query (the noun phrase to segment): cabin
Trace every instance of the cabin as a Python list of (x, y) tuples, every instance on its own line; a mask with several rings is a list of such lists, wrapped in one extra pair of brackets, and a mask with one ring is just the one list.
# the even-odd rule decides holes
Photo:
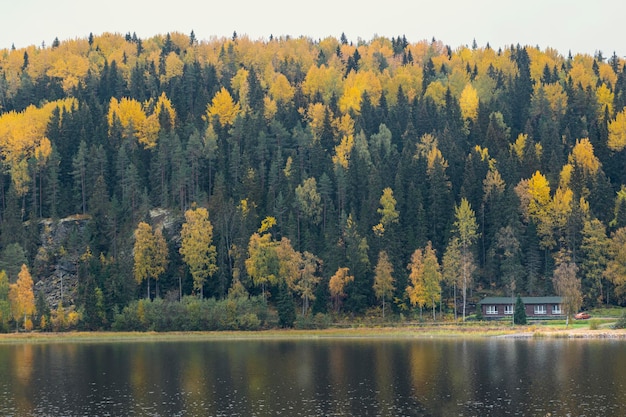
[[(563, 298), (558, 296), (547, 296), (545, 297), (521, 297), (524, 305), (527, 318), (532, 319), (564, 318), (564, 314), (562, 307)], [(514, 314), (515, 304), (517, 301), (517, 297), (513, 298), (509, 297), (486, 297), (480, 303), (483, 318), (488, 319), (500, 319), (510, 317)]]

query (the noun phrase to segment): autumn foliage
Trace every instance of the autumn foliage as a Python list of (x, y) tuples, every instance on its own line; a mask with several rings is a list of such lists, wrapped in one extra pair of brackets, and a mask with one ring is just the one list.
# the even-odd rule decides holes
[[(189, 303), (189, 311), (199, 311), (204, 300), (232, 300), (219, 308), (241, 312), (231, 304), (257, 299), (271, 311), (280, 299), (289, 311), (294, 304), (302, 321), (316, 315), (357, 317), (368, 314), (415, 318), (427, 307), (436, 319), (469, 315), (481, 295), (551, 295), (572, 292), (573, 307), (626, 303), (626, 280), (622, 246), (626, 224), (626, 70), (624, 60), (616, 55), (569, 55), (557, 50), (520, 45), (447, 45), (444, 41), (378, 37), (354, 42), (344, 38), (307, 39), (283, 36), (254, 40), (244, 35), (204, 40), (174, 32), (143, 39), (134, 34), (98, 34), (42, 46), (0, 51), (0, 269), (7, 273), (6, 298), (0, 289), (0, 323), (21, 326), (32, 316), (37, 325), (63, 322), (70, 312), (87, 312), (75, 321), (78, 328), (95, 316), (107, 328), (123, 310), (141, 319), (124, 321), (126, 328), (145, 328), (152, 303)], [(48, 294), (34, 312), (17, 290), (18, 272), (24, 263), (37, 281), (49, 282), (57, 261), (73, 264), (81, 282), (66, 299), (76, 304), (46, 309)], [(80, 232), (67, 233), (58, 249), (45, 240), (57, 223), (81, 225)], [(19, 308), (6, 317), (8, 299)], [(197, 294), (198, 305), (184, 297)], [(228, 319), (233, 327), (246, 322)]]

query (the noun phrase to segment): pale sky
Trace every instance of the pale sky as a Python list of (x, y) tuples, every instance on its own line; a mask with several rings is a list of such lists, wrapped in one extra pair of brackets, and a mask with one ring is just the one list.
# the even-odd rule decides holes
[(343, 31), (350, 41), (369, 40), (376, 35), (391, 37), (405, 35), (410, 43), (435, 38), (455, 49), (463, 45), (471, 45), (474, 38), (479, 46), (489, 44), (495, 49), (515, 44), (555, 48), (563, 55), (581, 53), (593, 54), (599, 50), (608, 58), (615, 52), (621, 57), (626, 56), (626, 2), (622, 0), (427, 0), (386, 1), (320, 0), (311, 1), (289, 0), (106, 0), (98, 3), (81, 0), (0, 0), (0, 49), (32, 45), (51, 44), (56, 36), (61, 40), (87, 37), (90, 32), (96, 35), (106, 32), (125, 34), (135, 32), (141, 39), (169, 32), (195, 33), (198, 40), (232, 35), (234, 31), (254, 39), (288, 35), (295, 37), (303, 35), (315, 40), (331, 36), (338, 38)]

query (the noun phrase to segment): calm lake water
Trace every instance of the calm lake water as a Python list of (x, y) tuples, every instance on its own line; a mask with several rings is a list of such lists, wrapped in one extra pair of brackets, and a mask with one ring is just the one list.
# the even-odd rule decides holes
[(494, 338), (477, 340), (447, 339), (321, 339), (296, 341), (266, 340), (88, 343), (63, 343), (0, 345), (0, 416), (396, 416), (626, 416), (626, 341), (570, 340), (519, 340)]

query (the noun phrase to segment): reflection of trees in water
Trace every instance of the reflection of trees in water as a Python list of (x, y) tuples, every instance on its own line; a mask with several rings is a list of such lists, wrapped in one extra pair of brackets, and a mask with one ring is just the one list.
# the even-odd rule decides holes
[[(215, 400), (214, 396), (215, 390), (209, 389), (211, 380), (216, 385), (215, 374), (215, 369), (210, 364), (216, 358), (207, 357), (202, 349), (190, 348), (183, 348), (178, 353), (183, 360), (179, 361), (171, 362), (170, 365), (175, 363), (181, 367), (177, 380), (184, 407), (188, 415), (202, 415), (217, 414), (220, 406), (219, 402)], [(209, 407), (213, 404), (213, 408)]]
[(149, 391), (148, 382), (151, 376), (149, 373), (150, 364), (153, 367), (161, 366), (155, 363), (151, 364), (149, 362), (150, 359), (148, 355), (148, 345), (143, 344), (137, 345), (136, 350), (131, 356), (128, 371), (130, 376), (128, 376), (133, 398), (135, 403), (147, 403), (147, 392)]
[(397, 345), (384, 342), (373, 347), (373, 355), (375, 377), (372, 382), (376, 391), (376, 399), (379, 404), (393, 404), (395, 395), (396, 384), (394, 382), (394, 375), (396, 375), (396, 370), (394, 364), (395, 352), (399, 353), (402, 358), (402, 351), (398, 351)]
[(34, 360), (34, 345), (24, 345), (16, 346), (13, 350), (14, 356), (11, 360), (13, 372), (13, 380), (11, 383), (16, 410), (18, 415), (32, 413), (34, 409), (32, 391), (32, 377), (35, 365)]
[(0, 345), (0, 415), (93, 415), (105, 412), (115, 415), (132, 414), (179, 415), (264, 415), (289, 414), (289, 409), (301, 415), (405, 415), (410, 416), (499, 415), (538, 410), (560, 415), (565, 411), (581, 414), (601, 412), (605, 415), (619, 415), (618, 408), (626, 401), (624, 368), (626, 360), (621, 344), (604, 341), (553, 340), (538, 338), (519, 340), (493, 338), (469, 339), (422, 339), (376, 340), (356, 337), (347, 339), (226, 341), (88, 344), (78, 343)]
[(457, 415), (459, 410), (458, 405), (470, 400), (469, 392), (473, 392), (472, 381), (467, 377), (475, 371), (476, 365), (468, 351), (466, 341), (451, 341), (441, 340), (429, 341), (423, 340), (412, 343), (409, 348), (408, 361), (410, 368), (411, 383), (414, 390), (413, 394), (424, 407), (435, 415)]

